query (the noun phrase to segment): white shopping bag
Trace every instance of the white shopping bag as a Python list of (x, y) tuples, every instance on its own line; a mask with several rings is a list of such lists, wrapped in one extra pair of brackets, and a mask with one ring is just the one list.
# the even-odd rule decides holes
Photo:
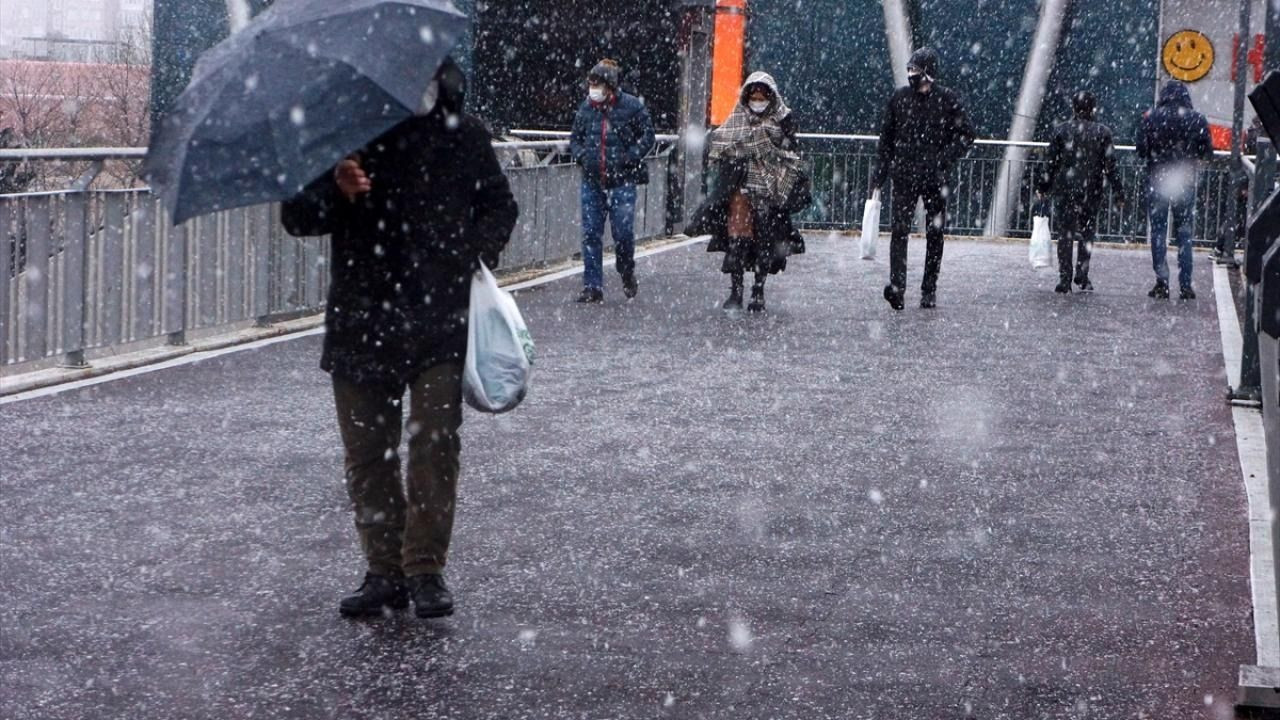
[(514, 409), (525, 396), (528, 389), (534, 356), (534, 343), (513, 297), (499, 287), (493, 275), (483, 263), (472, 278), (468, 326), (468, 341), (463, 374), (463, 396), (468, 405), (481, 412), (500, 413)]
[(1052, 267), (1053, 263), (1051, 234), (1048, 217), (1036, 214), (1033, 218), (1033, 228), (1029, 248), (1029, 258), (1033, 269), (1039, 269)]
[(881, 211), (880, 191), (876, 189), (866, 203), (862, 221), (860, 243), (860, 258), (867, 260), (875, 259), (879, 234)]

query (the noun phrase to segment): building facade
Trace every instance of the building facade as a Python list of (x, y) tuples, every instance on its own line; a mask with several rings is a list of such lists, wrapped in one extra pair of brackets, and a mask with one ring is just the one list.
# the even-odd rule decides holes
[(0, 58), (42, 59), (63, 61), (96, 62), (104, 60), (124, 41), (149, 33), (153, 0), (0, 0)]

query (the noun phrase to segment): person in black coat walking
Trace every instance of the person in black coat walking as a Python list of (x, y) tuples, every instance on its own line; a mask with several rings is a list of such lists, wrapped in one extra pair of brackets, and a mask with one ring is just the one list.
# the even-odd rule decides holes
[(950, 173), (955, 163), (966, 154), (974, 140), (974, 133), (960, 98), (955, 92), (938, 83), (938, 55), (930, 48), (921, 48), (913, 53), (908, 64), (908, 85), (896, 90), (888, 101), (880, 135), (878, 165), (872, 181), (872, 192), (892, 181), (890, 268), (890, 282), (884, 289), (884, 297), (894, 309), (901, 310), (904, 306), (908, 238), (912, 217), (918, 199), (924, 199), (927, 247), (922, 286), (921, 308), (933, 308), (936, 304), (936, 286), (942, 259)]
[[(1089, 277), (1091, 253), (1096, 231), (1096, 217), (1108, 185), (1122, 206), (1123, 189), (1116, 162), (1112, 133), (1109, 127), (1096, 121), (1096, 99), (1091, 92), (1081, 91), (1072, 96), (1073, 119), (1055, 126), (1049, 145), (1046, 164), (1038, 185), (1040, 196), (1052, 195), (1054, 200), (1054, 223), (1058, 232), (1059, 282), (1054, 291), (1060, 293), (1070, 293), (1073, 281), (1083, 291), (1092, 291), (1093, 287)], [(1077, 261), (1073, 274), (1072, 249), (1078, 243)]]
[[(518, 209), (482, 122), (463, 112), (463, 77), (456, 65), (448, 61), (434, 80), (433, 106), (393, 127), (282, 206), (285, 230), (294, 235), (332, 235), (332, 250), (321, 367), (331, 374), (340, 432), (345, 450), (346, 483), (368, 568), (362, 587), (339, 604), (343, 615), (379, 615), (387, 608), (405, 608), (411, 597), (420, 618), (451, 614), (454, 602), (442, 576), (451, 536), (459, 463), (462, 410), (461, 376), (466, 344), (471, 277), (482, 261), (494, 267), (515, 225)], [(408, 462), (402, 485), (400, 451), (405, 390), (408, 394)]]
[(809, 204), (808, 180), (803, 173), (797, 147), (795, 118), (768, 72), (754, 72), (744, 82), (737, 105), (724, 123), (710, 134), (711, 187), (705, 202), (694, 214), (685, 232), (690, 235), (712, 235), (707, 251), (726, 253), (720, 269), (731, 279), (730, 295), (722, 307), (727, 311), (742, 310), (745, 272), (755, 273), (749, 311), (758, 312), (765, 310), (764, 287), (767, 276), (785, 270), (787, 256), (804, 252), (804, 240), (789, 218)]
[(588, 98), (582, 102), (575, 116), (570, 139), (570, 154), (582, 170), (581, 195), (583, 278), (584, 287), (575, 301), (586, 303), (603, 302), (603, 233), (607, 215), (614, 243), (617, 270), (620, 274), (625, 297), (632, 298), (638, 293), (634, 257), (634, 222), (638, 185), (648, 184), (648, 169), (644, 160), (655, 144), (653, 124), (645, 105), (639, 98), (621, 90), (618, 64), (606, 58), (592, 68), (587, 77)]
[(1208, 122), (1204, 115), (1194, 110), (1187, 86), (1171, 79), (1162, 89), (1157, 106), (1143, 115), (1137, 141), (1137, 155), (1147, 160), (1150, 239), (1156, 283), (1147, 295), (1164, 300), (1169, 297), (1169, 273), (1166, 260), (1168, 219), (1172, 213), (1174, 234), (1179, 246), (1178, 258), (1181, 299), (1195, 299), (1192, 283), (1193, 254), (1191, 240), (1193, 225), (1198, 162), (1212, 157), (1213, 150)]

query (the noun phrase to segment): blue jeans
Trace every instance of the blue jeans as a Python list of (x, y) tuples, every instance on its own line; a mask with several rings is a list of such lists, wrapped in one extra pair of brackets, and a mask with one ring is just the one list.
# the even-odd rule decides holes
[(1178, 247), (1179, 287), (1190, 288), (1192, 283), (1193, 256), (1191, 239), (1193, 227), (1195, 194), (1191, 192), (1177, 198), (1167, 198), (1154, 191), (1149, 191), (1149, 202), (1150, 237), (1153, 267), (1159, 281), (1167, 285), (1169, 280), (1169, 272), (1166, 260), (1168, 225), (1168, 214), (1172, 211), (1174, 237)]
[(616, 257), (616, 269), (624, 276), (634, 273), (634, 224), (637, 190), (633, 183), (606, 190), (601, 185), (584, 180), (581, 185), (581, 211), (583, 235), (582, 252), (584, 267), (584, 288), (603, 289), (602, 247), (606, 213), (611, 228)]

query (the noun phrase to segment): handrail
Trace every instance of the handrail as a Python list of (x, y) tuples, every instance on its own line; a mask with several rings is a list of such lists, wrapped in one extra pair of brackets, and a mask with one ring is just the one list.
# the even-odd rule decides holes
[[(878, 142), (880, 136), (864, 134), (817, 133), (798, 133), (797, 137), (801, 139)], [(991, 146), (1037, 148), (1047, 148), (1050, 143), (1041, 141), (1015, 141), (983, 138), (975, 140), (975, 144)], [(516, 129), (508, 131), (508, 134), (520, 137), (566, 137), (571, 134), (567, 131)], [(1114, 149), (1122, 151), (1136, 151), (1136, 145), (1116, 145)], [(665, 141), (673, 141), (678, 139), (678, 135), (658, 135), (657, 139)], [(1225, 157), (1231, 155), (1230, 151), (1214, 150), (1214, 156)]]
[(521, 140), (517, 141), (496, 141), (492, 142), (492, 146), (496, 149), (542, 149), (559, 148), (564, 147), (568, 142), (564, 140), (554, 140), (532, 141)]
[[(521, 137), (544, 137), (567, 138), (571, 135), (571, 131), (543, 130), (516, 129), (508, 131), (506, 134)], [(675, 134), (656, 134), (654, 139), (660, 142), (674, 142), (679, 140), (679, 136)]]
[[(0, 149), (0, 161), (18, 161), (27, 160), (50, 161), (94, 161), (117, 160), (140, 160), (146, 157), (147, 148), (137, 147), (107, 148), (18, 148)], [(492, 144), (495, 149), (511, 150), (530, 149), (550, 149), (564, 146), (564, 140), (518, 140), (516, 141), (494, 141)]]
[[(81, 161), (126, 160), (140, 160), (146, 157), (147, 149), (139, 147), (115, 148), (96, 147), (92, 148), (20, 148), (0, 149), (0, 161), (44, 160)], [(512, 141), (494, 141), (493, 146), (498, 149), (510, 150), (527, 149), (546, 149), (563, 147), (564, 140), (516, 140)], [(878, 141), (878, 136), (861, 134), (815, 133), (800, 133), (796, 136), (801, 139), (861, 141), (866, 142)], [(994, 139), (977, 139), (974, 144), (993, 146), (1038, 148), (1048, 148), (1048, 142), (1030, 141), (1013, 141)], [(516, 129), (508, 131), (509, 135), (520, 137), (567, 138), (571, 132), (565, 131)], [(680, 138), (676, 134), (659, 134), (654, 137), (661, 142), (674, 142)], [(1116, 145), (1116, 150), (1127, 151), (1137, 150), (1135, 145)], [(1213, 155), (1221, 157), (1230, 156), (1230, 151), (1215, 150)]]
[(120, 160), (139, 160), (145, 158), (147, 149), (138, 147), (97, 147), (95, 148), (20, 148), (0, 149), (0, 160), (55, 160), (78, 161)]

